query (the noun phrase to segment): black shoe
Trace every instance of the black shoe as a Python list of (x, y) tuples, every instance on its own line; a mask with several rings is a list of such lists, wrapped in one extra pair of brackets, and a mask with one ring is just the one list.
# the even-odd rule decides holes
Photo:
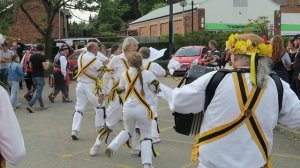
[(67, 100), (62, 100), (63, 103), (72, 103), (72, 100), (66, 99)]
[(28, 93), (24, 95), (24, 99), (25, 98), (27, 102), (30, 102), (32, 98), (32, 95), (31, 97)]
[(48, 97), (50, 102), (53, 103), (54, 103), (54, 98), (53, 98), (51, 93)]

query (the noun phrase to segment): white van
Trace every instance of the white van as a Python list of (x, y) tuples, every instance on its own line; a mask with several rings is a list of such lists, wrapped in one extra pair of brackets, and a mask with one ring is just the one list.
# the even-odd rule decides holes
[[(97, 38), (93, 38), (83, 37), (81, 38), (69, 38), (59, 39), (56, 41), (63, 41), (67, 43), (67, 44), (75, 49), (81, 48), (85, 46), (87, 43), (92, 42), (97, 42), (101, 43), (100, 42)], [(61, 43), (57, 43), (56, 46), (59, 47), (60, 47)]]

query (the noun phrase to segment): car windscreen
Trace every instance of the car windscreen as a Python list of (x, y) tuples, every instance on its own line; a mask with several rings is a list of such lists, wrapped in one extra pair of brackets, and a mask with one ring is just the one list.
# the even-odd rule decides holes
[(181, 48), (176, 52), (175, 56), (179, 57), (183, 57), (198, 56), (200, 53), (200, 48)]

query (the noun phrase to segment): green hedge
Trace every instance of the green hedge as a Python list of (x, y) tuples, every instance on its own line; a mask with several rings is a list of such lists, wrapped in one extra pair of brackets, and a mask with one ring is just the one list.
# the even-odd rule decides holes
[[(225, 48), (225, 43), (227, 40), (230, 34), (234, 33), (236, 32), (215, 32), (201, 31), (203, 32), (198, 31), (196, 32), (194, 32), (183, 35), (177, 34), (174, 35), (174, 49), (177, 51), (180, 47), (184, 46), (195, 45), (202, 45), (207, 46), (209, 41), (211, 40), (215, 40), (217, 43), (217, 48), (221, 51), (223, 51)], [(163, 42), (167, 42), (168, 40), (168, 34), (167, 36), (163, 36), (162, 39)]]

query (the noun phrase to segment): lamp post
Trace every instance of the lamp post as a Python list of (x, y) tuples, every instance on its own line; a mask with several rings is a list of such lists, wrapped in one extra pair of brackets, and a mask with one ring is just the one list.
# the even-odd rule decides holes
[(58, 24), (59, 28), (58, 27), (59, 31), (58, 29), (59, 32), (59, 39), (61, 39), (61, 32), (60, 28), (61, 30), (61, 25), (60, 21), (61, 15), (60, 17), (61, 13), (61, 9), (59, 9), (59, 13), (58, 16), (59, 14), (58, 19), (59, 24), (58, 22), (59, 26)]
[(192, 26), (191, 32), (193, 32), (194, 28), (194, 7), (193, 9), (194, 5), (194, 1), (192, 0), (191, 7), (192, 5), (192, 18), (191, 22)]
[(170, 11), (169, 20), (169, 55), (172, 55), (173, 47), (173, 0), (169, 0), (169, 13)]

